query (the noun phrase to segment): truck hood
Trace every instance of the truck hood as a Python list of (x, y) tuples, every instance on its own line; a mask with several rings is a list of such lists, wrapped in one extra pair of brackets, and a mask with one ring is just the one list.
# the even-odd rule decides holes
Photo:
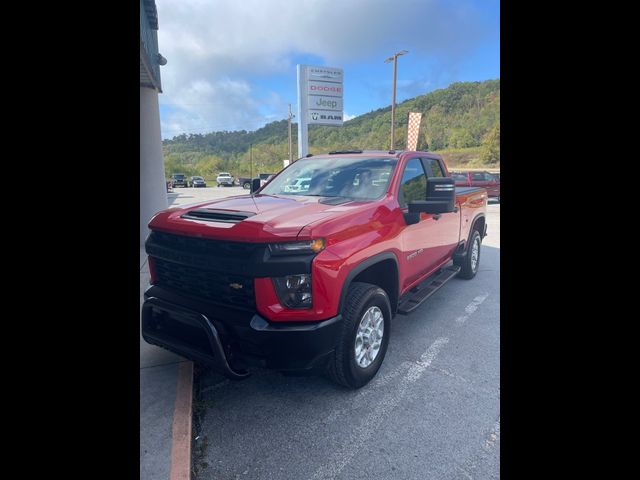
[[(241, 195), (169, 209), (157, 214), (149, 223), (149, 228), (170, 232), (210, 238), (223, 238), (229, 240), (255, 242), (294, 240), (305, 226), (342, 213), (350, 212), (367, 207), (370, 203), (323, 197), (288, 195), (277, 196), (271, 195)], [(215, 214), (224, 220), (225, 215), (239, 214), (240, 219), (231, 217), (230, 221), (222, 221), (214, 219), (184, 218), (195, 210), (202, 215)]]

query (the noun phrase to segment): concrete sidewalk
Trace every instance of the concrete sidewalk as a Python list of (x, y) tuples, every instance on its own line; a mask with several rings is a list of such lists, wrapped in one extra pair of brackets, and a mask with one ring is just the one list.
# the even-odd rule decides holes
[[(163, 349), (147, 344), (140, 335), (140, 480), (155, 480), (170, 479), (172, 468), (171, 462), (172, 454), (172, 438), (180, 365), (185, 359)], [(144, 290), (149, 286), (149, 272), (146, 255), (143, 248), (140, 248), (140, 304), (142, 308)]]

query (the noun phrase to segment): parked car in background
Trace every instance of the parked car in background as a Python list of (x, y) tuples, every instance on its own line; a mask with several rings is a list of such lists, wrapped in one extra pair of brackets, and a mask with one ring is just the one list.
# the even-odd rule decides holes
[(185, 175), (183, 174), (172, 174), (171, 179), (172, 187), (174, 188), (178, 186), (185, 187), (189, 186)]
[(189, 180), (189, 186), (195, 188), (202, 187), (202, 188), (206, 187), (206, 183), (203, 177), (199, 176), (191, 176)]
[(219, 186), (233, 186), (234, 181), (232, 176), (227, 172), (220, 172), (216, 180), (219, 188)]
[(481, 187), (487, 190), (489, 198), (497, 198), (498, 202), (500, 201), (500, 183), (499, 174), (497, 175), (484, 171), (458, 171), (450, 173), (455, 182), (456, 187)]
[(249, 190), (251, 187), (251, 178), (247, 177), (237, 177), (236, 180), (236, 185), (241, 186), (245, 189)]

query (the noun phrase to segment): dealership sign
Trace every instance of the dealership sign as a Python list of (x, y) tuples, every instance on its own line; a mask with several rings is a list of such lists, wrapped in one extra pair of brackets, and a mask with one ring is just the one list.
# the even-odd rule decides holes
[(309, 124), (336, 125), (341, 126), (343, 122), (343, 70), (338, 68), (333, 68), (313, 66), (302, 66), (305, 71), (303, 76), (306, 83), (304, 90), (306, 93), (306, 105), (308, 109), (307, 119)]
[(297, 65), (298, 81), (298, 125), (299, 131), (298, 138), (299, 156), (305, 156), (308, 151), (307, 125), (312, 124), (342, 126), (344, 114), (343, 109), (343, 69), (323, 66)]

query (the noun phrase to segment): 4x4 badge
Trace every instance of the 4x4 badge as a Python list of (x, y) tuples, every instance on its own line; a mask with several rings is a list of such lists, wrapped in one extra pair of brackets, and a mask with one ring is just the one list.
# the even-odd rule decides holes
[(243, 287), (243, 285), (238, 283), (232, 283), (228, 286), (234, 289), (242, 289)]

